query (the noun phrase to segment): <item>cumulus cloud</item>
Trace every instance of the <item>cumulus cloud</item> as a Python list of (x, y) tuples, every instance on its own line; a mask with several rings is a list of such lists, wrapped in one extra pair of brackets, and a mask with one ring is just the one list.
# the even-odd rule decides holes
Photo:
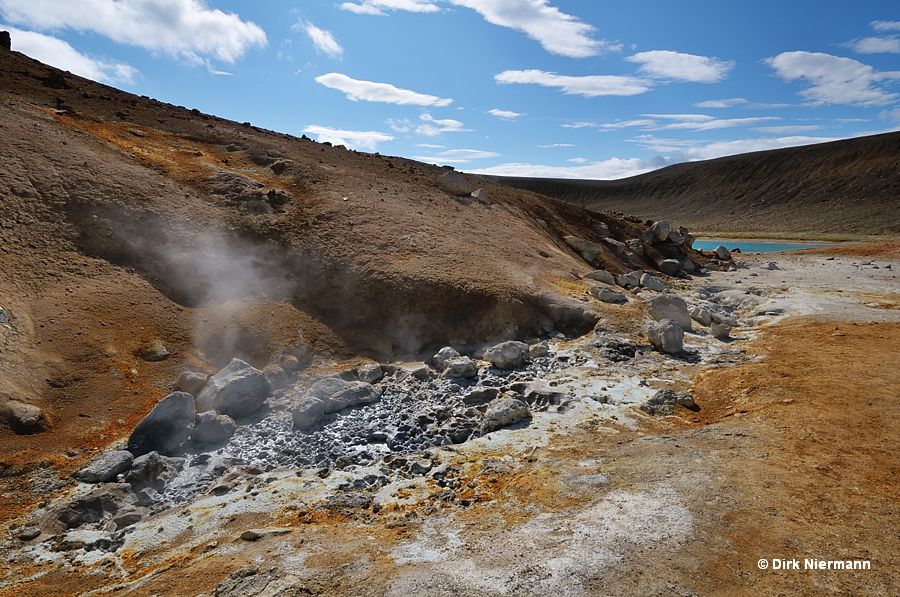
[(437, 12), (441, 10), (437, 5), (428, 0), (364, 0), (361, 4), (357, 4), (350, 2), (345, 2), (340, 5), (341, 9), (359, 14), (384, 15), (386, 10), (396, 11), (401, 10), (412, 12)]
[(0, 11), (9, 22), (34, 29), (51, 31), (68, 29), (99, 34), (121, 43), (164, 53), (202, 64), (205, 58), (212, 58), (232, 63), (243, 55), (250, 47), (267, 45), (266, 33), (256, 24), (243, 21), (238, 15), (208, 8), (198, 0), (67, 0), (63, 2), (56, 0), (0, 0)]
[(495, 81), (502, 84), (537, 84), (543, 86), (560, 88), (565, 94), (581, 95), (585, 97), (610, 96), (629, 96), (641, 94), (651, 90), (651, 86), (648, 82), (638, 78), (625, 76), (603, 75), (573, 76), (565, 76), (538, 70), (509, 70), (495, 75)]
[(503, 120), (513, 120), (517, 118), (525, 115), (525, 114), (509, 111), (496, 109), (492, 109), (487, 112), (494, 116)]
[(709, 100), (693, 104), (692, 106), (707, 109), (729, 108), (749, 103), (747, 99), (741, 98), (729, 98), (731, 99)]
[(723, 61), (713, 58), (671, 51), (658, 50), (638, 53), (625, 58), (626, 61), (642, 64), (638, 71), (649, 77), (679, 81), (707, 83), (713, 83), (725, 79), (736, 63), (732, 61)]
[(470, 8), (479, 13), (490, 23), (523, 32), (550, 53), (573, 58), (581, 58), (597, 55), (606, 50), (619, 50), (619, 46), (593, 39), (591, 35), (595, 29), (590, 25), (549, 5), (547, 0), (448, 0), (453, 4)]
[(786, 82), (804, 80), (810, 86), (798, 93), (813, 105), (828, 105), (833, 104), (867, 106), (878, 106), (885, 105), (897, 99), (897, 94), (888, 92), (875, 84), (882, 81), (900, 78), (900, 72), (876, 72), (873, 67), (849, 58), (835, 56), (823, 53), (816, 53), (801, 51), (793, 51), (780, 54), (763, 62), (775, 70), (777, 76)]
[(443, 107), (449, 105), (453, 100), (418, 93), (396, 87), (390, 84), (373, 82), (353, 79), (345, 75), (337, 73), (329, 73), (315, 78), (315, 81), (327, 87), (344, 92), (349, 100), (388, 103), (392, 104)]
[(344, 51), (331, 32), (318, 28), (310, 22), (305, 22), (301, 19), (296, 24), (292, 26), (292, 30), (305, 32), (312, 42), (317, 52), (326, 54), (334, 58), (338, 58), (342, 56)]
[(499, 153), (469, 149), (453, 149), (429, 155), (413, 156), (413, 159), (425, 162), (441, 164), (461, 164), (468, 163), (474, 160), (487, 159), (502, 156)]
[(135, 68), (123, 63), (109, 62), (87, 56), (79, 52), (66, 42), (57, 38), (37, 33), (21, 30), (3, 25), (1, 28), (10, 32), (12, 49), (55, 67), (95, 81), (116, 84), (132, 84), (134, 77), (138, 72)]
[(305, 128), (302, 132), (316, 135), (319, 142), (328, 142), (337, 145), (343, 145), (352, 149), (361, 149), (374, 151), (379, 143), (392, 140), (395, 138), (388, 134), (375, 131), (353, 131), (337, 129), (322, 126), (310, 125)]

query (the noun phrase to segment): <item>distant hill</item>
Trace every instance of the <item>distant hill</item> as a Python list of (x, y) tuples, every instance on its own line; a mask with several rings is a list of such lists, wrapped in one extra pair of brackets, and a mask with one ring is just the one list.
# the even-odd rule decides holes
[(753, 233), (777, 236), (870, 235), (900, 236), (900, 132), (806, 146), (744, 154), (700, 162), (682, 163), (634, 177), (611, 181), (500, 177), (488, 177), (497, 182), (532, 191), (597, 210), (620, 211), (649, 219), (667, 219), (706, 233)]

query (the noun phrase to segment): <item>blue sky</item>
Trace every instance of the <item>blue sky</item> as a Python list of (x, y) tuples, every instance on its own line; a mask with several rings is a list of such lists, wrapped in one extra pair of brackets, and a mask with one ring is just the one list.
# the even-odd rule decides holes
[(510, 175), (608, 179), (629, 176), (674, 163), (900, 130), (900, 3), (883, 1), (822, 2), (757, 0), (753, 2), (631, 0), (623, 2), (556, 0), (262, 0), (0, 0), (0, 28), (11, 30), (13, 49), (72, 72), (142, 95), (278, 131), (367, 151), (456, 166), (458, 170)]

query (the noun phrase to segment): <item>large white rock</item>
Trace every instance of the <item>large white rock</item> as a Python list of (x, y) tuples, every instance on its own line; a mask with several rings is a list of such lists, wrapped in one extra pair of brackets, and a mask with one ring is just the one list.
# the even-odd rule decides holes
[(264, 373), (241, 360), (235, 358), (223, 369), (209, 379), (206, 385), (196, 398), (197, 410), (201, 412), (211, 410), (224, 414), (236, 419), (248, 416), (257, 410), (273, 392), (272, 385)]
[(658, 323), (650, 326), (647, 332), (648, 338), (652, 346), (659, 351), (668, 354), (679, 354), (683, 352), (683, 330), (676, 320), (669, 319), (664, 319)]
[(625, 294), (606, 286), (596, 285), (591, 287), (590, 292), (591, 296), (604, 303), (617, 304), (623, 304), (627, 302), (627, 298)]
[(508, 341), (496, 345), (487, 350), (484, 355), (484, 360), (488, 361), (495, 367), (499, 369), (514, 369), (525, 364), (528, 356), (528, 345), (521, 342), (513, 341)]
[(615, 276), (611, 273), (607, 271), (602, 269), (598, 269), (590, 272), (584, 275), (583, 278), (598, 281), (610, 285), (615, 285)]
[(465, 177), (456, 171), (449, 171), (441, 176), (435, 181), (435, 185), (441, 190), (455, 196), (469, 196), (471, 191), (469, 184)]
[(664, 294), (644, 300), (644, 303), (648, 313), (654, 320), (659, 321), (667, 319), (675, 320), (681, 327), (685, 331), (692, 331), (692, 320), (685, 301), (676, 295), (672, 294)]
[(452, 358), (446, 361), (443, 371), (442, 376), (446, 378), (457, 378), (470, 379), (476, 377), (478, 373), (476, 364), (467, 356), (459, 356), (461, 357)]
[(482, 432), (488, 433), (497, 429), (513, 425), (522, 421), (530, 419), (532, 415), (529, 407), (527, 403), (519, 399), (508, 397), (498, 397), (488, 404), (482, 426)]
[(667, 288), (665, 284), (661, 281), (655, 278), (648, 273), (644, 273), (641, 277), (640, 282), (640, 286), (649, 290), (657, 292), (664, 292)]

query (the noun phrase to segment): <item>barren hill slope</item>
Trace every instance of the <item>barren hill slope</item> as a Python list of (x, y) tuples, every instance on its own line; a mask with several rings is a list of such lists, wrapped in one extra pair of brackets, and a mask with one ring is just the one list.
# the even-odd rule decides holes
[(699, 162), (682, 163), (634, 177), (610, 181), (491, 177), (495, 181), (517, 188), (526, 189), (593, 209), (614, 210), (654, 219), (667, 218), (706, 233), (738, 233), (768, 235), (823, 236), (900, 235), (900, 132), (800, 147), (744, 154)]

